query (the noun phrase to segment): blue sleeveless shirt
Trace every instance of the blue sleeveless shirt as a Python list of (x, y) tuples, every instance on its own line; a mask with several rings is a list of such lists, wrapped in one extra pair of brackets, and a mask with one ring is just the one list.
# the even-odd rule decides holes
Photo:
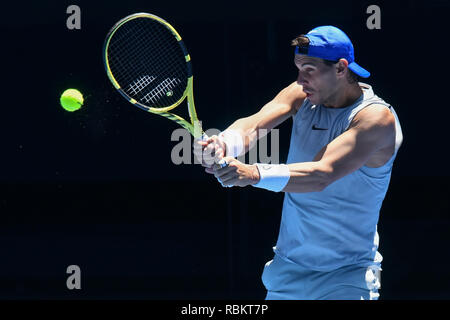
[[(358, 83), (364, 92), (356, 102), (346, 108), (328, 108), (321, 105), (314, 105), (306, 98), (294, 119), (287, 163), (310, 162), (323, 147), (347, 130), (356, 113), (371, 104), (381, 104), (389, 108), (396, 118), (396, 146), (394, 154), (383, 166), (376, 168), (364, 166), (332, 183), (320, 192), (298, 193), (285, 193), (278, 240), (274, 250), (276, 254), (307, 269), (319, 271), (331, 271), (347, 265), (370, 266), (381, 266), (382, 257), (378, 252), (378, 241), (377, 226), (380, 209), (389, 185), (393, 163), (403, 137), (398, 117), (392, 107), (373, 93), (371, 86), (363, 83)], [(312, 130), (313, 126), (328, 130)]]

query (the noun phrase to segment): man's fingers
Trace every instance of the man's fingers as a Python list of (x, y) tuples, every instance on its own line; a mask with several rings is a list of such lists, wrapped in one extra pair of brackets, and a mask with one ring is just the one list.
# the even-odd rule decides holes
[(198, 159), (202, 166), (207, 168), (206, 172), (211, 174), (215, 173), (212, 171), (217, 168), (212, 167), (221, 160), (225, 156), (225, 151), (218, 142), (220, 141), (217, 136), (208, 137), (205, 135), (200, 139), (196, 139), (194, 145), (194, 151), (193, 149), (194, 156)]
[(196, 144), (201, 146), (205, 146), (209, 143), (206, 141), (200, 140), (195, 142), (197, 143)]
[(211, 155), (215, 153), (215, 145), (213, 144), (209, 144), (207, 145), (205, 145), (207, 146), (203, 147), (203, 150), (204, 154)]
[(216, 178), (221, 178), (225, 175), (231, 172), (233, 172), (237, 169), (234, 167), (227, 166), (222, 168), (216, 169), (214, 175), (215, 173)]
[(232, 187), (236, 185), (238, 183), (239, 179), (238, 177), (234, 176), (235, 177), (231, 177), (227, 179), (222, 180), (221, 184), (225, 187)]
[(216, 153), (216, 157), (219, 159), (222, 159), (223, 158), (225, 154), (224, 155), (224, 151), (225, 150), (221, 149)]

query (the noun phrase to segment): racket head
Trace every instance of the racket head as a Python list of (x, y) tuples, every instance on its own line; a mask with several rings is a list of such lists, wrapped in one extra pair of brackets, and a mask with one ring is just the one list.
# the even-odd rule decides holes
[[(163, 19), (155, 15), (147, 13), (136, 13), (122, 19), (114, 25), (106, 36), (103, 48), (103, 59), (106, 72), (113, 85), (128, 101), (144, 110), (155, 113), (162, 113), (170, 111), (176, 107), (188, 96), (193, 109), (192, 88), (192, 69), (190, 57), (180, 35), (170, 24)], [(196, 121), (195, 114), (190, 113), (192, 122)]]

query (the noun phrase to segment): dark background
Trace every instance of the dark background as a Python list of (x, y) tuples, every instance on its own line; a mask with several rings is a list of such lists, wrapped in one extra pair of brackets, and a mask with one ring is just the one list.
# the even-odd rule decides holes
[[(83, 298), (130, 299), (263, 299), (266, 293), (260, 279), (264, 263), (271, 259), (278, 232), (283, 195), (253, 188), (224, 189), (198, 165), (174, 165), (169, 156), (176, 143), (169, 139), (177, 125), (161, 117), (145, 113), (129, 104), (113, 89), (103, 69), (102, 48), (105, 35), (116, 21), (129, 14), (142, 11), (158, 15), (170, 22), (182, 35), (193, 60), (196, 107), (205, 128), (225, 129), (234, 119), (254, 113), (297, 76), (289, 40), (319, 25), (331, 24), (342, 28), (354, 42), (357, 62), (373, 74), (366, 82), (374, 86), (374, 92), (396, 107), (403, 129), (404, 142), (395, 163), (390, 187), (382, 208), (379, 225), (380, 251), (384, 257), (381, 299), (450, 299), (449, 238), (450, 227), (447, 144), (448, 126), (448, 22), (450, 3), (442, 0), (389, 2), (258, 1), (176, 2), (128, 0), (119, 2), (107, 1), (18, 2), (2, 5), (0, 25), (2, 94), (0, 124), (1, 149), (0, 174), (0, 299)], [(68, 113), (59, 106), (59, 96), (66, 88), (78, 88), (85, 96), (85, 105), (78, 112)], [(71, 291), (66, 288), (66, 267), (79, 264), (82, 272), (82, 289)], [(368, 30), (366, 7), (375, 3), (381, 7), (381, 30)], [(66, 8), (73, 3), (81, 7), (81, 30), (68, 30)], [(281, 162), (287, 157), (291, 123), (287, 122), (280, 127)], [(186, 115), (184, 107), (176, 110)]]

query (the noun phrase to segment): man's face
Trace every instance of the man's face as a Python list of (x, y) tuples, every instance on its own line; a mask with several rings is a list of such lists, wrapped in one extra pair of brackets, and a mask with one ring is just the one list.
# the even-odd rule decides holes
[(303, 91), (307, 94), (307, 98), (314, 104), (323, 104), (327, 102), (331, 96), (333, 96), (337, 89), (338, 79), (336, 75), (336, 70), (333, 66), (329, 66), (324, 63), (322, 59), (311, 57), (304, 55), (296, 54), (294, 60), (295, 64), (299, 71), (297, 79), (297, 82), (303, 86)]

